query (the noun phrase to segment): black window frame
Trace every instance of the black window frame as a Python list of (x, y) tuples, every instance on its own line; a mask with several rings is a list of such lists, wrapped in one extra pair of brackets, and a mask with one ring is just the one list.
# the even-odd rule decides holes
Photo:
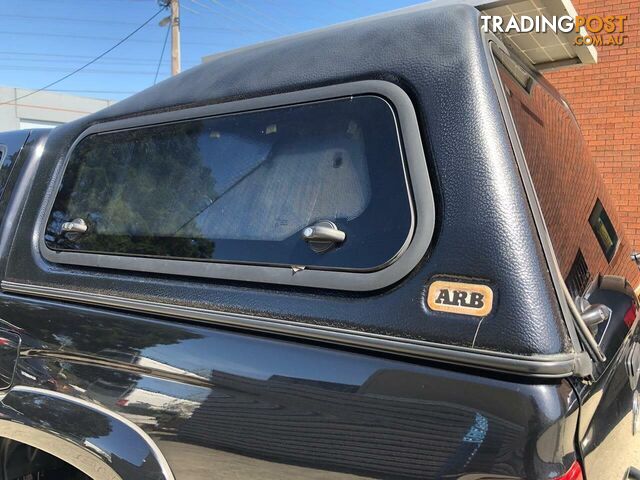
[[(357, 95), (336, 99), (179, 121), (85, 136), (72, 153), (45, 238), (50, 249), (90, 253), (278, 266), (304, 265), (308, 268), (373, 271), (382, 268), (404, 248), (414, 223), (393, 107), (378, 95)], [(301, 237), (304, 228), (327, 219), (346, 232), (348, 240), (325, 253), (316, 253)], [(63, 235), (59, 226), (75, 217), (87, 220), (88, 234), (73, 236)], [(160, 184), (151, 197), (136, 189)], [(311, 163), (303, 157), (318, 148), (316, 161)], [(115, 214), (109, 206), (113, 200), (124, 208)], [(287, 153), (292, 147), (304, 155)], [(104, 178), (107, 184), (94, 183)]]
[[(384, 81), (368, 80), (205, 106), (171, 111), (100, 123), (89, 127), (76, 138), (54, 177), (52, 193), (47, 202), (43, 223), (38, 229), (40, 254), (47, 260), (54, 263), (121, 270), (198, 277), (357, 291), (368, 291), (386, 287), (406, 276), (424, 256), (431, 242), (435, 225), (435, 205), (420, 133), (413, 104), (405, 92), (397, 85)], [(126, 129), (150, 127), (154, 125), (221, 115), (284, 107), (319, 101), (346, 98), (357, 95), (373, 95), (383, 98), (393, 110), (398, 138), (402, 151), (403, 169), (412, 218), (410, 233), (400, 251), (384, 265), (373, 271), (362, 271), (315, 268), (294, 269), (294, 266), (250, 265), (239, 263), (164, 258), (51, 250), (44, 240), (45, 229), (71, 155), (78, 144), (89, 135)]]

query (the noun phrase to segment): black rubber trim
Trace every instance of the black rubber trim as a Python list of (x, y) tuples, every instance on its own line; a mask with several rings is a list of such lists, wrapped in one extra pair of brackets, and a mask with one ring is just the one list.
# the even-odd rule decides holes
[(363, 348), (369, 350), (396, 354), (506, 373), (547, 378), (559, 378), (572, 376), (576, 368), (577, 357), (573, 354), (561, 354), (526, 356), (438, 344), (425, 341), (415, 340), (324, 326), (313, 326), (290, 321), (235, 313), (214, 311), (201, 308), (170, 305), (163, 303), (36, 285), (2, 281), (1, 287), (4, 292), (59, 300), (181, 319), (201, 321), (216, 325), (247, 329), (253, 332), (266, 332)]

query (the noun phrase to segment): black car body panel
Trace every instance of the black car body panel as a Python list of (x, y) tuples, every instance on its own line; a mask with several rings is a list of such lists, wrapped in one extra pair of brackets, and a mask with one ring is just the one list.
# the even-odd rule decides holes
[[(27, 444), (60, 458), (95, 479), (250, 478), (356, 478), (557, 479), (578, 468), (590, 479), (622, 478), (635, 463), (632, 454), (609, 466), (606, 458), (620, 443), (636, 445), (640, 356), (636, 319), (638, 271), (629, 260), (630, 246), (600, 183), (585, 203), (584, 235), (554, 253), (560, 228), (548, 218), (536, 167), (553, 169), (555, 158), (536, 159), (528, 149), (540, 139), (522, 135), (522, 122), (553, 123), (529, 104), (541, 91), (556, 111), (570, 119), (562, 99), (535, 72), (522, 92), (516, 88), (495, 49), (505, 49), (498, 39), (479, 32), (478, 11), (468, 5), (417, 7), (230, 52), (97, 113), (46, 132), (0, 134), (0, 142), (15, 159), (1, 202), (0, 266), (3, 272), (0, 299), (0, 436)], [(419, 152), (425, 185), (408, 169), (409, 196), (417, 203), (432, 197), (432, 213), (416, 209), (417, 232), (426, 221), (433, 231), (424, 240), (419, 258), (398, 279), (368, 288), (313, 283), (313, 267), (272, 265), (256, 277), (229, 278), (213, 257), (204, 262), (207, 275), (173, 274), (164, 268), (151, 272), (118, 262), (73, 263), (73, 250), (60, 262), (43, 239), (71, 152), (83, 136), (207, 115), (240, 105), (255, 109), (329, 99), (336, 88), (359, 88), (372, 82), (401, 89), (409, 104), (402, 108), (388, 98), (398, 119), (404, 107), (411, 111), (417, 134), (407, 135), (407, 124), (399, 119), (399, 144), (405, 159)], [(479, 284), (493, 293), (487, 315), (477, 316), (429, 307), (429, 288), (435, 281)], [(612, 315), (585, 334), (580, 312), (572, 318), (574, 302), (606, 305)], [(598, 177), (589, 158), (579, 158), (589, 179)], [(589, 337), (604, 360), (588, 353)], [(182, 260), (161, 258), (175, 270)], [(571, 291), (567, 296), (560, 288), (565, 279)], [(392, 210), (380, 223), (394, 221)], [(354, 89), (353, 95), (373, 93)]]
[[(444, 370), (430, 363), (411, 363), (352, 351), (185, 324), (45, 300), (30, 300), (5, 294), (0, 307), (0, 315), (9, 329), (20, 328), (23, 344), (15, 383), (44, 393), (51, 388), (66, 395), (99, 402), (102, 407), (139, 424), (151, 436), (169, 462), (177, 478), (223, 478), (234, 473), (244, 478), (299, 478), (324, 473), (330, 478), (349, 478), (354, 475), (370, 478), (439, 478), (471, 471), (509, 478), (552, 478), (555, 472), (566, 471), (575, 459), (573, 440), (578, 413), (576, 397), (568, 381), (529, 384), (515, 378), (479, 375), (471, 370)], [(85, 432), (91, 442), (111, 452), (111, 467), (125, 478), (158, 478), (140, 471), (132, 477), (125, 477), (118, 462), (136, 463), (120, 449), (106, 426), (101, 430), (80, 414), (77, 420), (69, 421), (77, 434)], [(49, 423), (67, 412), (53, 408), (42, 420)], [(529, 465), (522, 464), (522, 457), (540, 459)], [(541, 412), (556, 412), (553, 416), (540, 416)]]

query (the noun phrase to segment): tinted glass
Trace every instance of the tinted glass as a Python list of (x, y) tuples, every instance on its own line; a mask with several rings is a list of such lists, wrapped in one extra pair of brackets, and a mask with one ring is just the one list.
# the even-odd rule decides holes
[(19, 151), (8, 155), (8, 148), (4, 145), (0, 145), (0, 196), (4, 193), (12, 168)]
[(6, 155), (7, 149), (5, 145), (0, 145), (0, 195), (4, 189), (6, 183), (8, 179), (12, 164), (12, 160), (11, 156)]
[(7, 189), (12, 187), (14, 183), (10, 183), (10, 178), (16, 164), (21, 153), (23, 145), (30, 135), (29, 131), (16, 130), (8, 132), (0, 132), (0, 210), (5, 211), (9, 197)]
[(597, 200), (589, 219), (590, 224), (606, 258), (609, 262), (613, 256), (618, 243), (618, 239), (617, 234), (609, 217), (600, 200)]
[[(621, 227), (611, 200), (574, 117), (566, 105), (537, 81), (532, 81), (527, 91), (510, 73), (510, 65), (498, 63), (498, 69), (505, 88), (511, 112), (562, 275), (576, 295), (583, 293), (590, 280), (599, 275), (617, 275), (625, 277), (634, 287), (638, 286), (638, 270), (630, 259), (631, 246), (625, 243), (622, 235), (618, 238)], [(591, 226), (596, 221), (602, 221), (597, 230)]]
[[(384, 99), (370, 95), (95, 134), (84, 138), (73, 150), (47, 226), (46, 243), (50, 248), (110, 254), (139, 255), (236, 262), (369, 269), (384, 265), (400, 251), (411, 232), (412, 216), (396, 122), (392, 108)], [(315, 253), (302, 238), (302, 230), (321, 221), (331, 221), (346, 234), (345, 242), (325, 253)], [(83, 235), (62, 233), (61, 225), (73, 219), (83, 219), (89, 228)]]

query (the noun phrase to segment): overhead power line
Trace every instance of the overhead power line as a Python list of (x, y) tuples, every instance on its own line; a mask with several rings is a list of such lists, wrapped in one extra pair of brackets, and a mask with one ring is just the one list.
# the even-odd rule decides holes
[[(107, 69), (99, 69), (88, 68), (83, 70), (83, 73), (106, 74), (140, 75), (153, 75), (155, 72), (155, 67), (152, 67), (148, 70), (136, 70), (111, 68)], [(63, 72), (68, 71), (67, 69), (52, 67), (23, 66), (7, 65), (0, 65), (0, 68), (4, 71), (33, 71), (40, 72), (44, 71), (53, 72)]]
[[(45, 60), (48, 62), (52, 61), (65, 60), (75, 61), (80, 59), (89, 60), (93, 58), (93, 56), (87, 55), (59, 54), (36, 52), (8, 51), (0, 51), (0, 60), (4, 60), (1, 56), (7, 55), (12, 57), (16, 57), (21, 61), (34, 61), (34, 59), (24, 59), (23, 56), (42, 57), (42, 60), (36, 58), (35, 61), (40, 61)], [(113, 56), (103, 60), (114, 61), (132, 62), (139, 63), (149, 63), (155, 65), (156, 61), (155, 59), (136, 57), (118, 57)], [(189, 59), (188, 62), (193, 63), (199, 63), (201, 59)], [(60, 57), (56, 59), (52, 59), (49, 57)]]
[(285, 25), (278, 19), (273, 16), (266, 13), (240, 0), (232, 0), (236, 3), (241, 6), (241, 8), (247, 9), (253, 11), (257, 15), (262, 17), (269, 21), (287, 29), (289, 28)]
[(261, 22), (256, 20), (251, 16), (237, 11), (229, 7), (218, 0), (210, 0), (213, 4), (223, 9), (228, 11), (232, 14), (251, 22), (254, 24), (259, 26), (279, 35), (283, 35), (284, 33), (278, 29), (274, 28), (270, 25)]
[[(203, 3), (199, 0), (191, 0), (194, 4), (208, 11), (208, 13), (213, 14), (217, 17), (221, 17), (231, 21), (237, 24), (239, 23), (241, 24), (243, 23), (236, 18), (227, 14), (211, 5)], [(251, 31), (256, 32), (256, 30), (249, 30), (243, 25), (237, 28), (227, 25), (227, 28), (233, 29), (239, 33), (244, 34), (251, 32)]]
[(131, 94), (136, 93), (136, 91), (130, 90), (94, 90), (72, 89), (50, 89), (47, 91), (54, 92), (62, 92), (85, 93), (93, 93), (114, 94)]
[(153, 81), (154, 86), (156, 84), (161, 65), (162, 65), (163, 58), (167, 43), (169, 35), (171, 29), (169, 25), (166, 29), (167, 30), (165, 36), (160, 56), (158, 62), (154, 78), (154, 83)]
[[(117, 37), (108, 37), (89, 35), (66, 34), (50, 33), (42, 33), (38, 32), (38, 37), (52, 37), (68, 39), (80, 39), (104, 41), (110, 41), (117, 40)], [(0, 34), (27, 36), (33, 37), (33, 32), (7, 31), (0, 29)], [(223, 46), (218, 43), (217, 44), (210, 42), (183, 42), (183, 44), (206, 46), (210, 47), (215, 46)], [(137, 43), (151, 43), (155, 44), (157, 40), (141, 39), (130, 40)]]
[(36, 94), (49, 88), (65, 80), (83, 70), (87, 67), (93, 64), (125, 42), (148, 24), (160, 14), (165, 9), (161, 7), (158, 11), (142, 24), (111, 47), (93, 59), (69, 73), (54, 81), (38, 89), (5, 102), (0, 103), (0, 105), (11, 103), (16, 103), (20, 100)]
[[(40, 65), (53, 65), (57, 68), (65, 67), (65, 72), (89, 59), (83, 59), (71, 58), (67, 59), (57, 58), (31, 58), (9, 57), (0, 56), (0, 64), (7, 64), (17, 66), (30, 66), (32, 67)], [(109, 66), (135, 67), (140, 66), (151, 66), (155, 67), (158, 63), (158, 59), (153, 59), (133, 61), (118, 60), (117, 58), (105, 58), (100, 61), (100, 65)], [(201, 62), (194, 60), (190, 60), (184, 63), (192, 66)], [(163, 58), (162, 64), (169, 62), (171, 59)]]
[[(54, 17), (29, 15), (11, 14), (6, 14), (2, 13), (3, 18), (7, 17), (25, 19), (46, 21), (47, 23), (64, 21), (78, 24), (97, 23), (115, 25), (128, 25), (133, 26), (138, 24), (134, 22), (116, 20), (112, 20), (72, 17), (62, 17), (58, 16)], [(238, 30), (224, 26), (194, 26), (188, 25), (188, 30), (216, 31), (223, 32), (236, 31)], [(182, 7), (196, 14), (200, 14), (201, 13), (183, 5)]]
[[(202, 13), (198, 11), (185, 5), (182, 5), (182, 8), (186, 9), (188, 11), (197, 15), (199, 15)], [(201, 27), (204, 28), (208, 28), (206, 27)]]

